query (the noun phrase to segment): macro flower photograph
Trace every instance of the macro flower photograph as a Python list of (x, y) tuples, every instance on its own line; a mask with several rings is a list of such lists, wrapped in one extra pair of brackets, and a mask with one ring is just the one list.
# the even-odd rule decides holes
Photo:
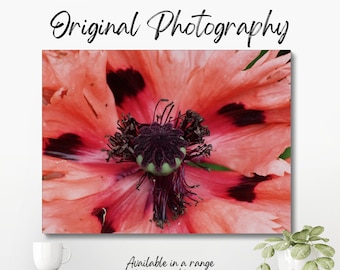
[(275, 234), (291, 228), (291, 51), (273, 50), (72, 50), (68, 51), (42, 50), (42, 232), (46, 234), (200, 234)]

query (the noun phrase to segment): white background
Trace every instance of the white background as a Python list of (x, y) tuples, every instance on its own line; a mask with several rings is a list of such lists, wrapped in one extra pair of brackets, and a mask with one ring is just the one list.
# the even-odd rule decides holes
[(140, 23), (155, 12), (165, 9), (176, 11), (180, 9), (189, 17), (206, 9), (216, 20), (245, 21), (259, 20), (264, 21), (269, 9), (273, 9), (272, 18), (273, 22), (289, 21), (289, 29), (285, 41), (279, 46), (276, 36), (253, 37), (251, 49), (292, 49), (293, 88), (293, 230), (301, 229), (303, 225), (323, 225), (326, 229), (325, 234), (338, 252), (335, 257), (336, 264), (340, 265), (339, 196), (339, 171), (340, 135), (339, 122), (340, 110), (338, 94), (339, 90), (339, 18), (337, 1), (308, 1), (305, 7), (297, 1), (286, 0), (277, 2), (269, 1), (209, 1), (205, 2), (197, 1), (187, 4), (182, 1), (161, 2), (157, 4), (144, 1), (111, 1), (106, 4), (102, 1), (46, 1), (42, 3), (35, 1), (14, 1), (1, 3), (0, 45), (1, 89), (0, 108), (1, 112), (0, 183), (0, 270), (33, 270), (32, 251), (32, 242), (41, 240), (60, 241), (71, 247), (73, 254), (71, 261), (60, 268), (66, 270), (109, 270), (124, 269), (131, 256), (141, 258), (163, 256), (165, 260), (214, 260), (216, 270), (229, 269), (254, 270), (261, 261), (259, 252), (253, 251), (253, 246), (267, 236), (255, 235), (148, 236), (98, 235), (46, 236), (41, 233), (41, 50), (62, 48), (141, 49), (147, 48), (192, 49), (248, 49), (245, 36), (230, 35), (214, 45), (211, 37), (199, 39), (190, 37), (162, 38), (155, 42), (150, 29), (134, 38), (114, 37), (100, 37), (92, 44), (87, 44), (84, 36), (71, 37), (57, 40), (52, 36), (49, 22), (52, 16), (62, 9), (66, 9), (81, 21), (85, 19), (92, 20), (108, 19), (112, 21), (129, 20), (136, 10), (140, 12)]

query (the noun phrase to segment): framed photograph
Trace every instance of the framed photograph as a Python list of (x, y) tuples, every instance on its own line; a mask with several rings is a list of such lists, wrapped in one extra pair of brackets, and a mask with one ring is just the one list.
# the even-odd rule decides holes
[(42, 232), (46, 234), (95, 234), (108, 233), (131, 234), (248, 234), (279, 233), (284, 229), (291, 230), (291, 218), (291, 52), (275, 50), (159, 50), (73, 50), (69, 51), (43, 50), (42, 58)]

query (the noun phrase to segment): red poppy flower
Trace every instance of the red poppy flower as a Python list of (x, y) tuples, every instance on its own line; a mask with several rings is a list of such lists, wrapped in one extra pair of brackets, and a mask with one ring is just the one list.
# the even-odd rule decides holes
[(281, 154), (290, 147), (290, 53), (278, 51), (248, 51), (43, 51), (43, 233), (274, 233), (290, 228), (290, 160), (282, 158)]

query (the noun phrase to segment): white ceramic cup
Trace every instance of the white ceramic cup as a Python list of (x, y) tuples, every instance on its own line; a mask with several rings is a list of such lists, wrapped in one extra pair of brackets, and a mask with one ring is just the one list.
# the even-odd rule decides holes
[(71, 251), (69, 247), (65, 246), (61, 243), (55, 242), (33, 242), (33, 255), (34, 263), (38, 270), (58, 270), (61, 265), (68, 262), (71, 258)]

